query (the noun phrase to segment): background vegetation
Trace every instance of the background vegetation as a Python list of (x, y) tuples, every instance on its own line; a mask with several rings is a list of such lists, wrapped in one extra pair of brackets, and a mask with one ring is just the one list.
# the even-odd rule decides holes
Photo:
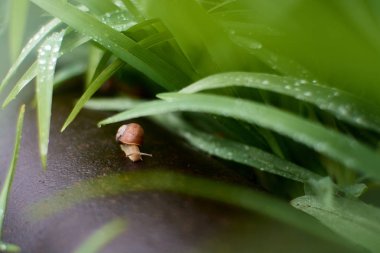
[[(121, 111), (111, 117), (99, 122), (99, 126), (146, 116), (173, 131), (202, 152), (232, 162), (230, 167), (243, 165), (257, 172), (260, 182), (270, 195), (262, 194), (246, 188), (164, 172), (140, 173), (131, 176), (138, 184), (137, 190), (162, 189), (200, 196), (258, 211), (321, 237), (348, 245), (354, 244), (373, 252), (379, 252), (380, 212), (371, 200), (362, 201), (360, 197), (366, 189), (372, 190), (378, 188), (380, 156), (380, 116), (378, 104), (380, 97), (378, 69), (380, 65), (380, 6), (376, 0), (330, 1), (290, 0), (283, 1), (245, 0), (151, 0), (129, 1), (80, 0), (74, 1), (50, 0), (30, 0), (52, 18), (32, 37), (20, 52), (29, 2), (18, 0), (7, 6), (12, 10), (9, 16), (3, 14), (2, 29), (9, 34), (10, 54), (13, 64), (0, 85), (5, 108), (35, 79), (35, 97), (38, 120), (39, 144), (42, 165), (46, 168), (53, 91), (66, 84), (65, 80), (78, 76), (84, 76), (83, 92), (62, 128), (63, 132), (83, 108)], [(118, 97), (90, 99), (110, 78)], [(297, 208), (312, 216), (340, 236), (330, 234), (311, 219), (298, 217)], [(134, 186), (113, 175), (111, 180), (120, 180), (125, 190), (136, 190)], [(93, 197), (100, 193), (88, 189), (88, 197)], [(102, 178), (97, 183), (109, 183), (110, 178)], [(110, 193), (115, 194), (122, 190), (115, 187)], [(71, 202), (84, 201), (73, 197)], [(52, 198), (52, 204), (62, 209)]]

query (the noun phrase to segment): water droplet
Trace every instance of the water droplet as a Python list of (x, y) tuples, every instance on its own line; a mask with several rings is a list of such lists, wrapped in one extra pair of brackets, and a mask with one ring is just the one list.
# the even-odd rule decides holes
[(308, 97), (312, 96), (312, 92), (308, 91), (304, 93), (304, 96)]

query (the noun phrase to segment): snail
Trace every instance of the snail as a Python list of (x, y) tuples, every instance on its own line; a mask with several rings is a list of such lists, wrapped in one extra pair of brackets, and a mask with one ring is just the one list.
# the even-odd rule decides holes
[(123, 150), (125, 154), (130, 160), (134, 162), (142, 160), (142, 156), (153, 156), (150, 154), (144, 153), (140, 152), (140, 151), (139, 147), (142, 145), (143, 141), (144, 131), (142, 127), (138, 124), (136, 123), (129, 123), (131, 124), (126, 124), (121, 126), (118, 130), (116, 135), (116, 139), (120, 144), (121, 149)]

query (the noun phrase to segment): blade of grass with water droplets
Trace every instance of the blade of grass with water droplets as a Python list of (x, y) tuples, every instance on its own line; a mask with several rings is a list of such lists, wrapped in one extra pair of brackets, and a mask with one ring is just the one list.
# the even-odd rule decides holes
[(52, 34), (51, 36), (47, 38), (40, 48), (38, 52), (37, 74), (36, 91), (37, 111), (39, 142), (39, 148), (42, 166), (46, 170), (46, 164), (48, 149), (50, 127), (51, 111), (55, 67), (59, 54), (61, 43), (65, 32), (64, 30), (60, 32)]
[(113, 240), (124, 232), (126, 231), (126, 223), (123, 219), (117, 218), (107, 223), (98, 229), (94, 232), (82, 243), (72, 252), (75, 253), (94, 253), (98, 252)]
[(380, 246), (379, 236), (380, 232), (380, 209), (377, 208), (356, 200), (339, 198), (334, 198), (332, 205), (327, 205), (314, 196), (307, 195), (295, 199), (290, 202), (295, 207), (305, 212), (319, 220), (325, 225), (338, 234), (350, 240), (373, 252), (379, 252)]
[(160, 58), (148, 50), (143, 48), (127, 36), (102, 23), (92, 16), (77, 9), (69, 3), (65, 4), (58, 0), (31, 0), (36, 4), (46, 11), (55, 16), (56, 16), (79, 32), (90, 37), (113, 53), (116, 56), (143, 73), (166, 89), (171, 90), (179, 88), (180, 84), (188, 82), (189, 78), (173, 66), (168, 64)]
[(247, 145), (201, 132), (191, 127), (177, 117), (172, 115), (161, 115), (153, 118), (164, 126), (171, 129), (175, 129), (175, 133), (185, 138), (193, 146), (209, 154), (228, 160), (243, 164), (273, 174), (304, 183), (311, 179), (318, 179), (322, 177), (308, 170), (255, 147)]
[(365, 175), (376, 179), (380, 179), (380, 173), (378, 173), (378, 166), (380, 163), (380, 155), (368, 147), (352, 138), (330, 129), (326, 128), (319, 124), (302, 118), (290, 113), (265, 105), (250, 101), (214, 95), (192, 94), (167, 93), (159, 95), (160, 98), (166, 99), (166, 101), (155, 101), (149, 102), (139, 105), (132, 109), (115, 115), (98, 123), (99, 126), (134, 118), (178, 111), (185, 111), (209, 113), (237, 119), (252, 123), (284, 135), (293, 139), (339, 162), (352, 169), (365, 174)]
[[(2, 106), (3, 108), (7, 106), (10, 102), (16, 98), (16, 97), (21, 91), (23, 89), (30, 83), (37, 74), (37, 66), (38, 62), (36, 60), (29, 68), (19, 80), (15, 85), (6, 98)], [(89, 37), (83, 36), (79, 34), (74, 34), (74, 36), (68, 37), (66, 33), (65, 35), (65, 39), (62, 44), (61, 47), (59, 57), (65, 54), (70, 52), (74, 49), (89, 41)]]
[(61, 130), (62, 131), (64, 131), (71, 122), (73, 121), (85, 104), (91, 97), (104, 83), (106, 81), (116, 72), (122, 67), (126, 64), (121, 60), (117, 59), (106, 68), (99, 75), (88, 87), (87, 89), (78, 101), (74, 107), (70, 114), (67, 118)]
[(2, 91), (4, 87), (8, 84), (12, 76), (14, 75), (21, 64), (29, 54), (40, 42), (45, 36), (58, 26), (61, 22), (57, 19), (52, 19), (49, 23), (45, 25), (31, 38), (27, 44), (22, 50), (19, 56), (14, 63), (4, 78), (0, 85), (0, 92)]
[(20, 51), (23, 41), (28, 13), (29, 7), (29, 0), (12, 0), (10, 3), (11, 10), (10, 8), (9, 32), (9, 41), (10, 55), (13, 63), (15, 61)]
[[(0, 239), (2, 238), (4, 218), (7, 207), (8, 199), (12, 184), (18, 160), (21, 141), (22, 135), (23, 123), (25, 110), (25, 106), (22, 105), (19, 112), (17, 124), (16, 129), (16, 134), (14, 146), (13, 153), (7, 175), (2, 187), (0, 195)], [(0, 249), (4, 248), (8, 252), (16, 252), (20, 251), (18, 246), (4, 243), (0, 243)]]
[(138, 24), (137, 20), (133, 17), (129, 11), (125, 10), (118, 10), (116, 11), (107, 13), (100, 18), (101, 22), (107, 25), (120, 32), (125, 31), (137, 24)]
[(87, 7), (88, 7), (91, 12), (96, 14), (97, 15), (102, 15), (106, 13), (115, 11), (117, 8), (111, 1), (97, 0), (76, 0), (76, 1), (81, 3)]
[(239, 86), (261, 89), (270, 91), (293, 97), (299, 100), (311, 103), (321, 109), (329, 112), (336, 116), (337, 118), (356, 126), (363, 127), (376, 131), (380, 133), (380, 110), (372, 105), (347, 92), (342, 91), (322, 85), (316, 82), (310, 82), (304, 79), (300, 79), (275, 75), (271, 74), (243, 72), (231, 72), (218, 74), (207, 77), (188, 86), (180, 91), (182, 93), (194, 93), (204, 90), (228, 87)]
[(261, 43), (251, 38), (244, 36), (233, 34), (230, 37), (234, 43), (243, 48), (249, 53), (255, 56), (270, 67), (275, 71), (280, 73), (284, 75), (313, 80), (315, 77), (311, 72), (301, 65), (293, 60), (288, 58), (284, 56), (279, 55), (263, 47)]
[(135, 6), (136, 2), (134, 0), (133, 2), (130, 0), (121, 0), (126, 8), (133, 14), (137, 21), (138, 20), (140, 22), (144, 20), (143, 14), (139, 11), (136, 5)]

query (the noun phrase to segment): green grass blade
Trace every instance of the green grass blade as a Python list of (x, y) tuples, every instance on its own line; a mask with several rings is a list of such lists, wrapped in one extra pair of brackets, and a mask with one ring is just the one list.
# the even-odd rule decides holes
[(305, 195), (307, 196), (300, 197), (292, 201), (291, 204), (295, 207), (315, 217), (332, 230), (344, 237), (368, 249), (372, 252), (379, 252), (380, 248), (379, 233), (380, 235), (380, 209), (366, 204), (362, 202), (348, 199), (334, 198), (332, 205), (327, 205), (313, 196)]
[[(21, 91), (23, 89), (30, 83), (37, 74), (37, 62), (36, 60), (29, 68), (19, 80), (15, 85), (9, 94), (6, 98), (2, 106), (3, 108), (7, 106), (10, 102), (16, 98), (16, 97)], [(62, 43), (60, 52), (59, 57), (71, 51), (89, 41), (89, 38), (86, 37), (78, 34), (74, 34), (73, 36), (69, 36), (65, 35), (65, 39)]]
[(261, 89), (270, 91), (293, 97), (299, 100), (311, 103), (323, 110), (330, 112), (338, 118), (353, 125), (367, 128), (375, 131), (380, 132), (380, 110), (374, 106), (360, 99), (349, 93), (332, 88), (324, 86), (316, 82), (310, 82), (304, 79), (299, 79), (290, 77), (286, 77), (269, 74), (244, 72), (232, 72), (219, 74), (207, 77), (188, 86), (180, 91), (182, 93), (194, 93), (204, 90), (228, 87), (239, 86)]
[(26, 24), (28, 11), (29, 7), (29, 0), (13, 0), (9, 2), (11, 7), (10, 11), (9, 34), (9, 40), (10, 54), (13, 63), (15, 61), (20, 51), (23, 41)]
[(123, 111), (127, 109), (129, 109), (145, 101), (141, 100), (137, 100), (137, 99), (118, 97), (120, 98), (95, 98), (88, 100), (84, 106), (84, 108), (93, 110), (112, 111)]
[(11, 1), (10, 0), (0, 1), (0, 35), (3, 35), (8, 28), (9, 27), (9, 23), (10, 15), (9, 13)]
[(106, 81), (125, 64), (124, 62), (118, 59), (117, 59), (106, 68), (105, 68), (99, 76), (91, 83), (85, 92), (78, 101), (69, 115), (64, 124), (61, 130), (62, 131), (64, 131), (71, 122), (73, 121), (85, 104), (91, 97), (104, 83)]
[(115, 11), (117, 8), (111, 1), (97, 0), (75, 0), (78, 2), (83, 4), (84, 5), (89, 8), (90, 12), (94, 13), (97, 15), (102, 15), (102, 14)]
[(72, 253), (94, 253), (98, 252), (113, 240), (120, 235), (126, 230), (126, 222), (121, 219), (114, 219), (104, 225), (98, 229), (93, 233), (77, 248)]
[(89, 51), (88, 56), (86, 74), (85, 79), (86, 89), (92, 80), (95, 72), (100, 60), (103, 56), (104, 55), (104, 51), (98, 47), (94, 45), (90, 45), (89, 47)]
[[(296, 77), (300, 78), (311, 79), (309, 80), (315, 79), (315, 76), (307, 69), (295, 61), (284, 56), (279, 55), (273, 52), (266, 48), (263, 48), (262, 44), (254, 39), (245, 36), (233, 34), (230, 37), (234, 43), (243, 48), (250, 54), (255, 56), (270, 67), (275, 71), (284, 75)], [(230, 30), (235, 31), (236, 30)]]
[(380, 175), (378, 168), (380, 161), (380, 155), (373, 150), (353, 139), (338, 132), (326, 128), (319, 124), (304, 119), (295, 115), (277, 109), (269, 106), (245, 100), (213, 95), (168, 93), (159, 95), (168, 101), (157, 101), (149, 102), (139, 105), (128, 111), (122, 112), (100, 122), (99, 126), (134, 118), (178, 111), (187, 111), (209, 113), (237, 119), (252, 123), (292, 138), (296, 141), (304, 144), (352, 169), (362, 173), (373, 178), (380, 179)]
[(110, 196), (145, 191), (166, 191), (204, 198), (211, 200), (216, 201), (263, 214), (276, 220), (290, 225), (314, 235), (335, 242), (342, 243), (341, 238), (332, 233), (313, 219), (308, 216), (303, 214), (291, 207), (288, 203), (281, 201), (262, 192), (245, 187), (222, 182), (165, 171), (156, 168), (154, 171), (149, 171), (108, 175), (108, 176), (81, 182), (66, 190), (61, 191), (50, 197), (34, 204), (29, 210), (29, 214), (31, 218), (39, 220), (44, 219), (54, 214), (84, 201), (102, 196)]
[(281, 176), (286, 178), (304, 183), (311, 179), (318, 179), (322, 177), (314, 173), (293, 163), (289, 162), (274, 155), (257, 148), (247, 145), (198, 131), (176, 117), (171, 115), (161, 115), (153, 118), (168, 128), (175, 129), (177, 130), (175, 132), (187, 140), (192, 145), (198, 149), (215, 156), (223, 159), (232, 161), (256, 168), (262, 171)]
[(179, 88), (179, 84), (188, 82), (189, 81), (188, 77), (181, 73), (174, 67), (168, 64), (154, 54), (138, 45), (135, 41), (99, 21), (90, 15), (79, 10), (70, 4), (57, 0), (31, 0), (36, 4), (49, 13), (59, 18), (64, 22), (75, 29), (79, 32), (90, 37), (113, 53), (116, 56), (143, 73), (166, 89), (171, 90)]
[(60, 21), (57, 19), (53, 19), (47, 24), (42, 27), (41, 28), (29, 41), (23, 49), (18, 57), (2, 81), (0, 85), (0, 92), (2, 91), (4, 87), (8, 84), (12, 76), (14, 75), (21, 64), (34, 48), (40, 43), (43, 38), (60, 24)]
[(120, 32), (125, 31), (137, 24), (138, 24), (136, 20), (133, 16), (131, 16), (130, 12), (126, 10), (117, 10), (117, 11), (109, 13), (106, 14), (102, 16), (100, 20), (105, 24)]
[(50, 127), (51, 111), (53, 90), (55, 66), (58, 58), (61, 44), (65, 32), (64, 30), (59, 33), (55, 33), (46, 39), (39, 50), (38, 55), (37, 78), (36, 89), (37, 111), (38, 124), (39, 142), (39, 148), (42, 166), (46, 170), (46, 164), (48, 149)]
[[(0, 195), (0, 238), (2, 238), (4, 218), (7, 207), (9, 194), (11, 189), (17, 163), (19, 155), (19, 151), (21, 143), (23, 123), (25, 110), (25, 106), (23, 104), (20, 109), (16, 129), (16, 134), (14, 147), (10, 165), (8, 171), (8, 173), (2, 187)], [(1, 248), (5, 247), (8, 252), (17, 252), (18, 246), (14, 245), (6, 244), (2, 243), (0, 247)]]
[[(105, 51), (102, 55), (94, 69), (90, 81), (86, 86), (87, 86), (87, 89), (91, 84), (99, 75), (106, 67), (112, 55), (112, 54), (107, 51)], [(90, 73), (89, 74), (90, 76)]]
[(0, 251), (3, 252), (12, 253), (16, 253), (21, 252), (21, 248), (19, 246), (12, 244), (1, 242), (0, 243)]
[(4, 101), (2, 105), (2, 108), (4, 108), (12, 101), (16, 98), (16, 97), (21, 91), (23, 89), (36, 77), (37, 73), (37, 62), (38, 61), (34, 62), (22, 76), (17, 82)]
[(144, 20), (143, 14), (139, 11), (135, 4), (137, 3), (134, 0), (133, 2), (130, 0), (121, 0), (126, 8), (133, 14), (137, 21), (138, 20), (140, 22)]

